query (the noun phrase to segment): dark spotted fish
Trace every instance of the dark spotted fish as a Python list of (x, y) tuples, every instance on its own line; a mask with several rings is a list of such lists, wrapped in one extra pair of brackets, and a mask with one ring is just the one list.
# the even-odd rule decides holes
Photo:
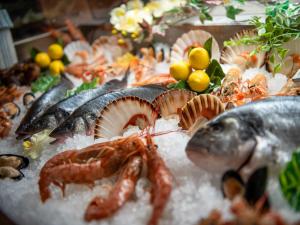
[(155, 85), (150, 85), (141, 87), (125, 89), (124, 90), (110, 93), (100, 96), (88, 102), (80, 107), (71, 114), (67, 119), (51, 132), (49, 136), (58, 139), (64, 139), (68, 137), (72, 137), (75, 133), (81, 133), (85, 131), (87, 135), (91, 135), (94, 129), (96, 119), (101, 115), (101, 111), (106, 105), (115, 100), (122, 97), (129, 96), (135, 96), (145, 100), (151, 102), (160, 94), (167, 90), (164, 87)]
[(42, 94), (32, 105), (25, 115), (15, 133), (21, 138), (25, 137), (31, 134), (30, 129), (29, 129), (34, 120), (35, 120), (41, 116), (49, 107), (55, 104), (61, 100), (65, 98), (67, 91), (68, 90), (73, 88), (73, 83), (63, 75), (61, 80), (60, 83), (53, 87), (49, 90)]
[(28, 127), (27, 131), (32, 135), (46, 129), (52, 130), (65, 120), (69, 116), (78, 108), (87, 102), (95, 98), (115, 90), (121, 89), (127, 87), (127, 80), (129, 71), (128, 69), (125, 75), (122, 80), (114, 79), (105, 83), (103, 86), (91, 90), (87, 90), (75, 95), (62, 100), (49, 108), (37, 119)]
[(272, 165), (279, 165), (284, 162), (284, 158), (289, 157), (290, 153), (300, 146), (300, 97), (293, 97), (277, 97), (255, 102), (239, 107), (227, 111), (210, 121), (203, 127), (197, 131), (188, 143), (186, 149), (187, 156), (197, 165), (202, 168), (210, 171), (221, 172), (231, 169), (239, 169), (246, 164), (250, 167), (256, 167), (262, 164), (272, 163)]

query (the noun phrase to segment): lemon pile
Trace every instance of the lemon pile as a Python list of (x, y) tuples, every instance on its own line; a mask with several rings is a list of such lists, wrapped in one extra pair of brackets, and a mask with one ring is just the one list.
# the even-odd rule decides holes
[(62, 72), (64, 71), (64, 65), (62, 61), (61, 60), (64, 54), (62, 46), (58, 44), (51, 44), (48, 48), (48, 52), (40, 52), (37, 54), (36, 55), (34, 59), (36, 64), (37, 64), (42, 68), (49, 68), (50, 73), (53, 75), (58, 75)]
[(179, 81), (180, 80), (187, 81), (188, 84), (191, 90), (198, 92), (202, 92), (204, 91), (209, 87), (210, 83), (210, 79), (208, 75), (205, 71), (208, 67), (210, 63), (210, 58), (209, 54), (207, 50), (201, 47), (196, 47), (198, 48), (193, 48), (190, 52), (188, 56), (188, 61), (181, 61), (174, 63), (170, 66), (170, 73), (175, 79)]

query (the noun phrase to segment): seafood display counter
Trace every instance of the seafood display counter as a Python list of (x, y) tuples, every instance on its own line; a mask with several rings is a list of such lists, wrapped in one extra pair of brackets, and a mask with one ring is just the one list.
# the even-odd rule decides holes
[[(117, 224), (144, 224), (153, 225), (164, 224), (185, 225), (228, 224), (237, 225), (252, 224), (267, 225), (300, 224), (299, 174), (300, 162), (299, 116), (300, 37), (300, 5), (291, 1), (269, 3), (262, 18), (253, 17), (249, 23), (216, 24), (206, 5), (196, 1), (160, 1), (152, 0), (146, 3), (136, 0), (131, 0), (113, 9), (110, 14), (110, 23), (76, 26), (69, 18), (65, 22), (65, 27), (13, 43), (20, 62), (0, 71), (0, 224), (48, 225)], [(222, 7), (232, 21), (243, 11), (237, 5), (220, 1), (209, 1)], [(186, 17), (196, 13), (204, 25), (187, 23)]]

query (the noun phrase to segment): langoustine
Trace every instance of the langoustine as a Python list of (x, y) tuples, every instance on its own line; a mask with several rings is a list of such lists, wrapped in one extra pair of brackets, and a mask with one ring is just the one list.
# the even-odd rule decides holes
[(132, 136), (108, 142), (93, 145), (78, 151), (74, 150), (63, 152), (55, 156), (46, 163), (42, 169), (40, 174), (39, 187), (41, 199), (44, 202), (51, 197), (49, 186), (52, 183), (61, 188), (63, 192), (66, 184), (73, 183), (93, 185), (95, 180), (110, 176), (119, 172), (118, 180), (107, 198), (95, 197), (88, 206), (85, 215), (85, 220), (90, 221), (109, 217), (122, 207), (130, 198), (134, 192), (135, 187), (142, 170), (143, 162), (147, 162), (148, 172), (148, 178), (152, 184), (151, 198), (153, 206), (153, 211), (148, 225), (157, 225), (172, 191), (172, 175), (163, 160), (159, 155), (157, 149), (153, 142), (150, 135), (147, 135), (147, 147), (139, 136)]

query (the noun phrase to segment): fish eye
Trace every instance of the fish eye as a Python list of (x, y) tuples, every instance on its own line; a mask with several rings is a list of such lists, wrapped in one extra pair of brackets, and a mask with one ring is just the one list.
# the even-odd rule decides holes
[(223, 128), (220, 124), (216, 124), (211, 127), (211, 128), (213, 132), (220, 132), (224, 129)]

